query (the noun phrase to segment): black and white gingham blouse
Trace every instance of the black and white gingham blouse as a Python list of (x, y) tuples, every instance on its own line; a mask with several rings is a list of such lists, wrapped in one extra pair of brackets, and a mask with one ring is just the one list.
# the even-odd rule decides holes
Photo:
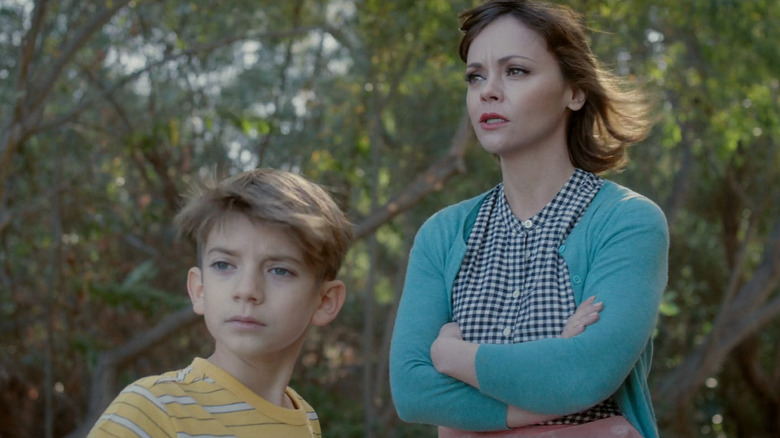
[[(514, 216), (504, 196), (503, 184), (499, 184), (486, 198), (481, 207), (466, 244), (467, 248), (461, 267), (453, 285), (452, 298), (453, 318), (459, 325), (465, 340), (470, 342), (498, 344), (517, 343), (560, 336), (566, 321), (576, 308), (567, 265), (559, 252), (560, 247), (602, 185), (604, 180), (590, 173), (577, 169), (553, 200), (532, 218), (522, 221)], [(620, 414), (616, 404), (610, 399), (584, 412), (561, 417), (547, 424), (576, 424)], [(518, 372), (523, 372), (522, 364), (518, 364)]]

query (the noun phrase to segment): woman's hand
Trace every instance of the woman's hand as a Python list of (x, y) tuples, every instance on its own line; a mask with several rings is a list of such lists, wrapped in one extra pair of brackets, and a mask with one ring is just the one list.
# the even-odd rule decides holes
[(451, 322), (444, 325), (440, 330), (438, 337), (441, 338), (454, 338), (459, 340), (463, 340), (462, 333), (457, 322)]
[(463, 342), (463, 337), (460, 329), (458, 323), (454, 322), (450, 322), (441, 327), (438, 336), (434, 341), (431, 347), (431, 358), (434, 366), (437, 371), (443, 374), (448, 374), (448, 362), (454, 357), (453, 352), (457, 347), (458, 342), (450, 342), (457, 341)]
[(570, 338), (580, 334), (585, 330), (586, 326), (593, 324), (599, 319), (599, 313), (603, 308), (603, 303), (601, 302), (595, 303), (595, 296), (593, 296), (582, 302), (573, 315), (568, 319), (564, 328), (561, 334), (561, 338)]
[(430, 350), (432, 362), (436, 370), (440, 373), (448, 375), (475, 387), (479, 388), (476, 376), (475, 361), (478, 345), (463, 340), (463, 336), (458, 324), (454, 322), (450, 322), (441, 327), (438, 337), (434, 341)]

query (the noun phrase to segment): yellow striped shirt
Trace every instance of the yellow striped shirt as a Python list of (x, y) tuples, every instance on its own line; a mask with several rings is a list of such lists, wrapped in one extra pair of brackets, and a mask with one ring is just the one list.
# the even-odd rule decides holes
[(188, 368), (140, 379), (123, 390), (106, 410), (89, 433), (88, 438), (105, 437), (173, 437), (177, 438), (236, 437), (291, 437), (322, 438), (318, 417), (310, 405), (292, 389), (288, 387), (286, 393), (295, 405), (296, 409), (286, 409), (261, 398), (228, 373), (204, 359), (196, 358)]

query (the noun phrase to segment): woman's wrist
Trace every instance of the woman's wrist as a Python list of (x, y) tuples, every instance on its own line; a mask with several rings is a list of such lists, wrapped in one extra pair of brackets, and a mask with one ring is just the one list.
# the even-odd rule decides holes
[(507, 408), (507, 427), (512, 428), (528, 426), (551, 420), (557, 418), (557, 416), (551, 415), (545, 415), (533, 413), (510, 405)]
[(431, 356), (435, 369), (439, 372), (462, 381), (478, 389), (479, 385), (477, 379), (475, 365), (476, 356), (479, 345), (450, 337), (439, 337), (434, 342), (431, 348)]

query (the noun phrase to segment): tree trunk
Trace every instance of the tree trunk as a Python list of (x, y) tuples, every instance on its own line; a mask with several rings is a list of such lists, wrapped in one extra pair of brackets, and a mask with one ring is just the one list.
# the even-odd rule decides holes
[(656, 394), (659, 407), (659, 418), (674, 424), (681, 420), (679, 413), (689, 405), (693, 396), (707, 377), (715, 375), (727, 357), (734, 349), (780, 314), (780, 297), (769, 298), (780, 282), (780, 220), (771, 232), (765, 245), (762, 260), (750, 279), (732, 295), (725, 294), (728, 301), (723, 303), (721, 312), (713, 323), (712, 329), (703, 342), (689, 353), (681, 364), (663, 379)]

